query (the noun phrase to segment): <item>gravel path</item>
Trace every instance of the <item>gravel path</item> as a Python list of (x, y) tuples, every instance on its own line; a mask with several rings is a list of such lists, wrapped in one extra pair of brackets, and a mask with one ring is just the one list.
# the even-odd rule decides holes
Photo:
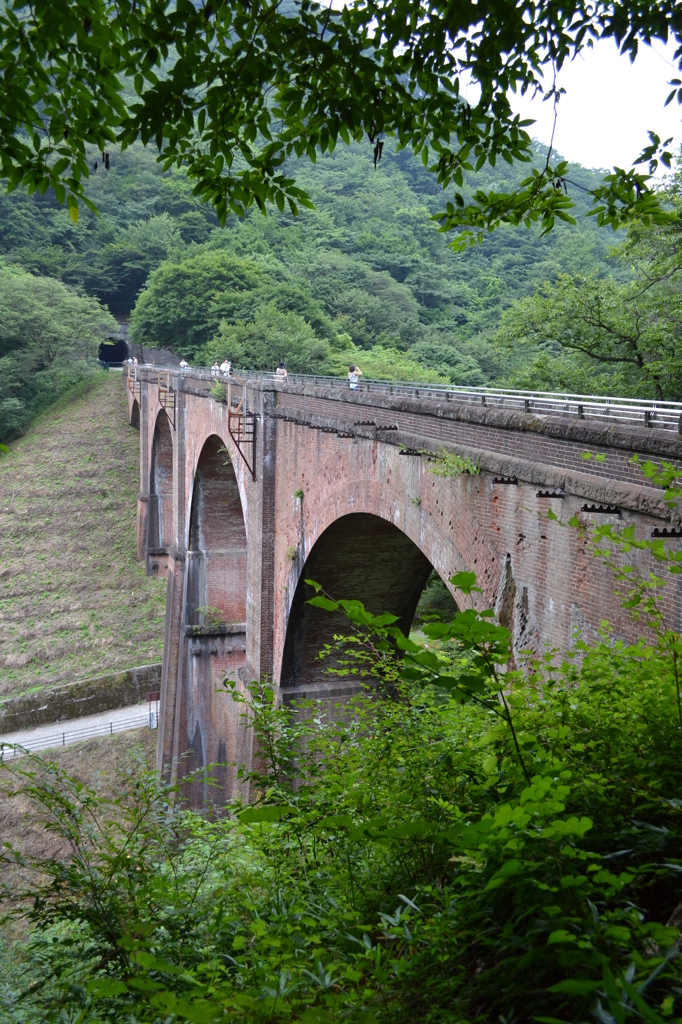
[[(156, 704), (151, 704), (151, 718), (149, 706), (145, 703), (88, 716), (73, 720), (15, 732), (10, 734), (0, 735), (0, 744), (18, 744), (31, 752), (47, 750), (70, 745), (86, 739), (123, 732), (144, 727), (156, 727)], [(4, 758), (11, 756), (11, 752), (4, 750)]]

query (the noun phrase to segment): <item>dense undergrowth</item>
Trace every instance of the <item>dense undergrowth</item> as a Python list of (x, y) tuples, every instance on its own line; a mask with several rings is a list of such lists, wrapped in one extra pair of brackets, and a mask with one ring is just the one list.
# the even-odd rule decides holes
[[(104, 798), (54, 765), (30, 756), (4, 767), (4, 787), (33, 802), (37, 816), (72, 849), (65, 861), (5, 851), (6, 919), (29, 929), (4, 952), (4, 1016), (7, 1021), (297, 1021), (456, 1022), (681, 1020), (682, 716), (678, 667), (682, 646), (659, 616), (658, 589), (680, 567), (680, 554), (655, 542), (662, 573), (639, 582), (629, 571), (627, 601), (652, 639), (628, 646), (608, 633), (557, 665), (549, 655), (522, 673), (508, 670), (509, 634), (489, 612), (462, 611), (450, 622), (422, 622), (425, 644), (402, 636), (391, 616), (372, 617), (359, 602), (340, 602), (349, 620), (349, 633), (323, 655), (329, 670), (365, 676), (368, 687), (342, 715), (326, 716), (320, 704), (295, 711), (274, 705), (270, 689), (255, 684), (241, 701), (260, 753), (256, 770), (239, 772), (250, 805), (235, 801), (227, 817), (215, 821), (189, 810), (151, 775), (123, 775), (116, 798)], [(606, 527), (598, 536), (597, 554), (607, 560), (639, 543)], [(466, 595), (475, 591), (474, 576), (462, 573), (451, 581)], [(338, 604), (319, 591), (313, 603), (334, 610)]]

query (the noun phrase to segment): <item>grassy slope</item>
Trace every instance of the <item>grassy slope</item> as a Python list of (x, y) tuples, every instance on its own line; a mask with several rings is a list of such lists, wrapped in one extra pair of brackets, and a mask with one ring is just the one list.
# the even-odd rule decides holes
[(128, 425), (121, 375), (101, 373), (41, 416), (0, 462), (0, 582), (0, 696), (99, 674), (114, 668), (145, 664), (161, 660), (166, 583), (145, 576), (144, 566), (136, 561), (135, 519), (139, 469), (139, 433)]

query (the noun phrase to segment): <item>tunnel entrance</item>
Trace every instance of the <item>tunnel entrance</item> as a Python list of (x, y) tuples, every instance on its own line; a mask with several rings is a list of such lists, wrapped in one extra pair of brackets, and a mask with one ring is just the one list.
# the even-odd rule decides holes
[(284, 688), (318, 687), (326, 681), (317, 655), (325, 644), (333, 643), (334, 634), (346, 634), (352, 631), (343, 613), (329, 613), (305, 603), (315, 593), (304, 579), (314, 579), (334, 599), (359, 599), (372, 614), (390, 612), (398, 617), (398, 625), (405, 634), (409, 633), (419, 600), (433, 569), (431, 563), (412, 540), (392, 523), (371, 514), (351, 513), (335, 521), (319, 538), (308, 557), (297, 585), (289, 616), (279, 684)]
[(130, 354), (128, 344), (122, 339), (110, 338), (100, 344), (98, 350), (98, 359), (103, 362), (107, 363), (111, 366), (122, 366), (123, 362), (129, 358)]

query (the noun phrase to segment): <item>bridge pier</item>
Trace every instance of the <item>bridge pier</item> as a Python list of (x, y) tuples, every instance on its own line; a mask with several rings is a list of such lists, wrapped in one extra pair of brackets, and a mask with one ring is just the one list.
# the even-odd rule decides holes
[(137, 557), (138, 561), (146, 561), (147, 557), (147, 545), (149, 510), (149, 499), (150, 497), (148, 493), (139, 493), (137, 500), (136, 527), (137, 549)]
[(174, 782), (177, 776), (177, 759), (182, 752), (179, 748), (180, 730), (180, 716), (183, 698), (182, 673), (182, 613), (186, 556), (184, 551), (173, 548), (169, 554), (166, 581), (166, 601), (160, 706), (157, 743), (157, 766), (167, 781)]

